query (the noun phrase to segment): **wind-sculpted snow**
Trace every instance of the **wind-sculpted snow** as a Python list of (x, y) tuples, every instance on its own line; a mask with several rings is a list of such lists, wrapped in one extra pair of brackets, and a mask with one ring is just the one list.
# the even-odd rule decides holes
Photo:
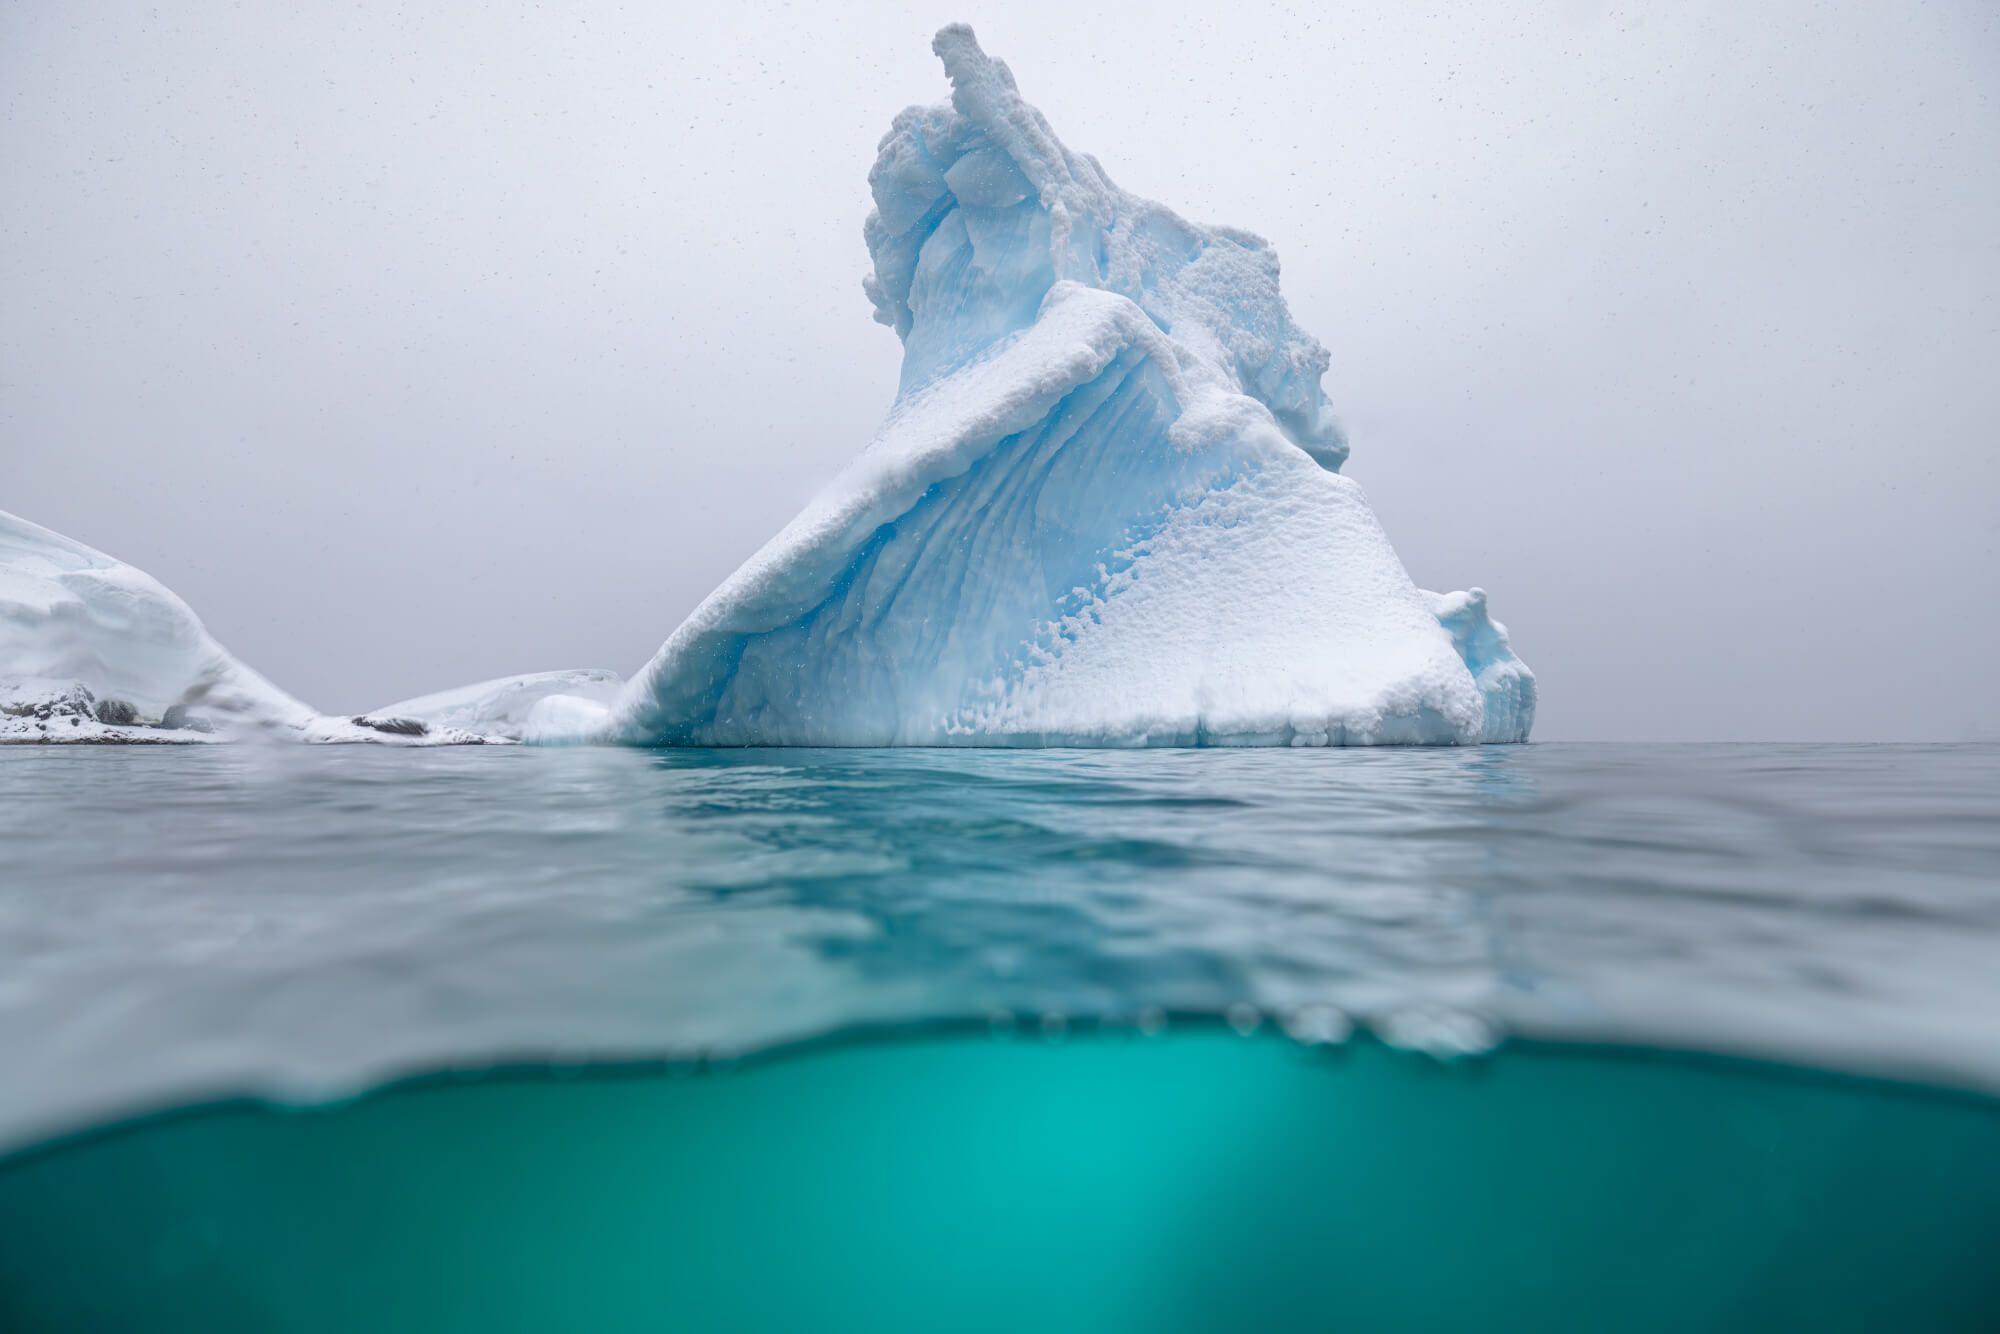
[(1093, 158), (1067, 150), (966, 27), (950, 27), (934, 43), (952, 84), (952, 102), (898, 115), (869, 177), (877, 206), (864, 229), (875, 268), (866, 292), (906, 346), (899, 396), (879, 434), (822, 495), (696, 609), (598, 724), (583, 707), (571, 715), (584, 733), (640, 743), (1105, 745), (1449, 743), (1524, 739), (1532, 716), (1532, 678), (1493, 633), (1455, 636), (1402, 569), (1357, 485), (1336, 474), (1348, 451), (1320, 395), (1326, 352), (1290, 321), (1271, 248), (1242, 231), (1199, 227), (1115, 187)]

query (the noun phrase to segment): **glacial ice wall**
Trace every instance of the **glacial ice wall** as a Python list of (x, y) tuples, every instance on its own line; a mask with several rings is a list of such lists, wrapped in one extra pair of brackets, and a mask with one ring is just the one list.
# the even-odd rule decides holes
[(1454, 633), (1404, 571), (1356, 483), (1337, 474), (1348, 450), (1322, 399), (1326, 351), (1291, 321), (1271, 247), (1243, 231), (1198, 226), (1116, 187), (1093, 158), (1068, 150), (966, 27), (947, 27), (934, 40), (952, 88), (950, 103), (904, 110), (882, 142), (870, 179), (876, 207), (864, 227), (874, 269), (864, 284), (877, 316), (904, 341), (899, 395), (879, 433), (826, 491), (700, 605), (587, 734), (646, 744), (1046, 745), (1460, 743), (1525, 739), (1532, 717), (1532, 679), (1499, 636)]

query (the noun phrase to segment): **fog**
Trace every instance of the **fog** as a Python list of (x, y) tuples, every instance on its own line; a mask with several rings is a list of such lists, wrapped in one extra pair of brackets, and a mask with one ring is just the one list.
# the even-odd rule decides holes
[(892, 396), (900, 350), (861, 294), (867, 166), (895, 111), (946, 95), (929, 34), (966, 18), (1063, 136), (1130, 190), (1273, 240), (1294, 315), (1333, 352), (1327, 392), (1354, 445), (1350, 464), (1419, 584), (1485, 587), (1543, 686), (1538, 739), (2000, 739), (1991, 677), (2000, 639), (1987, 595), (2000, 564), (2000, 12), (1983, 3), (1492, 7), (982, 4), (655, 6), (72, 6), (51, 2), (0, 8), (0, 506), (139, 564), (185, 597), (229, 648), (307, 702), (341, 712), (511, 671), (580, 665), (634, 671), (681, 618), (865, 442)]

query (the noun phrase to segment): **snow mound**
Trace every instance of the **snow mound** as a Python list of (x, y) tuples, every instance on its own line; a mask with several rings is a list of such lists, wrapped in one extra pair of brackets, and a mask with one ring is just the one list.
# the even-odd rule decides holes
[(456, 730), (493, 739), (520, 741), (557, 736), (576, 729), (575, 719), (598, 719), (618, 693), (624, 681), (618, 673), (602, 669), (572, 669), (506, 677), (414, 698), (373, 711), (363, 717), (372, 720), (416, 720), (434, 729)]
[(951, 25), (932, 42), (953, 88), (950, 104), (907, 109), (896, 118), (868, 178), (876, 207), (863, 228), (875, 271), (864, 283), (878, 321), (895, 328), (906, 344), (901, 386), (907, 390), (943, 375), (981, 354), (1001, 337), (1032, 324), (1042, 297), (1057, 281), (1075, 281), (1127, 297), (1177, 343), (1188, 374), (1208, 386), (1251, 396), (1271, 413), (1294, 442), (1336, 470), (1349, 451), (1325, 407), (1319, 380), (1330, 362), (1324, 347), (1294, 325), (1279, 290), (1279, 258), (1262, 238), (1235, 228), (1200, 228), (1159, 204), (1118, 189), (1093, 157), (1066, 149), (1037, 110), (1022, 99), (1006, 63), (986, 57), (969, 26)]
[(1408, 578), (1357, 485), (1336, 473), (1348, 451), (1321, 397), (1326, 352), (1290, 321), (1270, 246), (1245, 232), (1198, 226), (1115, 187), (1095, 160), (1067, 149), (965, 26), (951, 26), (933, 43), (953, 86), (951, 104), (905, 110), (882, 142), (870, 179), (876, 206), (864, 229), (874, 268), (865, 286), (877, 314), (905, 343), (900, 393), (878, 435), (814, 502), (705, 600), (626, 688), (605, 719), (576, 715), (588, 734), (640, 744), (1059, 745), (1453, 743), (1526, 739), (1533, 681), (1480, 607), (1462, 635)]
[(432, 696), (351, 718), (324, 715), (284, 692), (234, 657), (210, 635), (189, 606), (155, 579), (126, 563), (8, 513), (0, 512), (0, 743), (197, 743), (257, 736), (318, 743), (367, 742), (397, 745), (461, 744), (517, 740), (531, 732), (527, 717), (548, 697), (564, 691), (601, 702), (618, 688), (615, 674), (585, 670), (506, 679)]
[(24, 520), (0, 511), (0, 740), (200, 740), (247, 729), (306, 729), (317, 718), (313, 711), (238, 661), (210, 636), (187, 604), (143, 571)]

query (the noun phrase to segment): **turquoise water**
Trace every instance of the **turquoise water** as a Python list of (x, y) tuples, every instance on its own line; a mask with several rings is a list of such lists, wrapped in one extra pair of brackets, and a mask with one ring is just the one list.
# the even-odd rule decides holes
[(2000, 1202), (2000, 747), (1533, 747), (1448, 752), (1034, 753), (91, 748), (0, 752), (0, 1155), (0, 1328), (45, 1328), (1356, 1328), (1993, 1327)]
[(495, 1079), (413, 1086), (329, 1112), (277, 1113), (233, 1106), (34, 1156), (0, 1176), (0, 1327), (61, 1330), (654, 1329), (1048, 1330), (1990, 1330), (2000, 1305), (2000, 1114), (1990, 1105), (1869, 1085), (1572, 1048), (1519, 1047), (1476, 1067), (1451, 1067), (1363, 1043), (1336, 1060), (1280, 1041), (1207, 1031), (1157, 1038), (990, 1041), (984, 1034), (825, 1047), (723, 1075)]

